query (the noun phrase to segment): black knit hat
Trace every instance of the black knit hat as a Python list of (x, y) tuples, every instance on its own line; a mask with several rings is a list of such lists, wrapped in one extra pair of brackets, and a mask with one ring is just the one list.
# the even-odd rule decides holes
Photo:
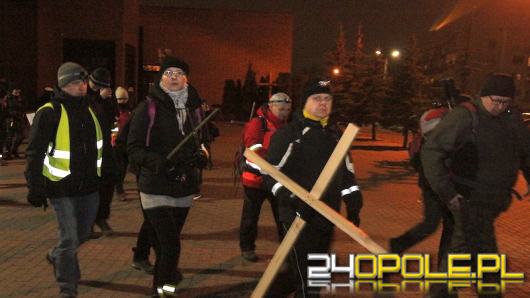
[(80, 65), (76, 63), (72, 62), (64, 62), (59, 68), (57, 73), (58, 85), (59, 88), (62, 88), (72, 82), (79, 80), (86, 80), (87, 76), (87, 73), (84, 68)]
[(327, 80), (319, 78), (315, 78), (308, 81), (305, 86), (303, 95), (301, 99), (301, 108), (303, 109), (307, 100), (311, 95), (324, 93), (327, 94), (331, 94), (331, 88), (330, 90), (331, 82)]
[(488, 76), (480, 92), (480, 97), (488, 96), (493, 95), (513, 98), (515, 95), (515, 83), (512, 77), (508, 74), (495, 73)]
[(174, 67), (181, 69), (186, 75), (189, 75), (190, 69), (189, 70), (189, 65), (185, 62), (175, 57), (170, 56), (166, 56), (163, 60), (161, 64), (160, 71), (160, 77), (164, 72), (167, 68)]
[(101, 67), (98, 67), (100, 68), (96, 68), (91, 74), (90, 73), (89, 80), (96, 85), (104, 87), (110, 87), (111, 79), (111, 75), (109, 70), (105, 68)]

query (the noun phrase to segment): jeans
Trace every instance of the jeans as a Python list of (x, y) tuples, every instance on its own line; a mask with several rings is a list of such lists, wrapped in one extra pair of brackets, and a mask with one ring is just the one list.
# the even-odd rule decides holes
[(275, 222), (277, 226), (279, 240), (281, 241), (284, 235), (279, 220), (279, 216), (277, 199), (265, 190), (252, 188), (248, 187), (244, 187), (245, 196), (243, 206), (240, 227), (240, 247), (241, 251), (255, 251), (255, 242), (257, 238), (258, 230), (258, 221), (262, 205), (265, 199), (268, 199), (271, 205)]
[(50, 251), (49, 256), (53, 262), (55, 277), (61, 291), (73, 294), (77, 294), (77, 285), (80, 278), (80, 271), (77, 256), (77, 248), (88, 239), (93, 224), (97, 213), (99, 202), (99, 194), (96, 192), (87, 195), (76, 197), (66, 197), (49, 199), (54, 209), (58, 223), (59, 241), (57, 245)]
[(150, 222), (155, 232), (156, 238), (155, 250), (156, 254), (155, 271), (153, 283), (153, 291), (156, 292), (156, 288), (168, 284), (178, 282), (180, 274), (178, 270), (178, 265), (180, 253), (180, 235), (190, 208), (166, 207), (157, 207), (159, 208), (147, 209), (145, 211)]

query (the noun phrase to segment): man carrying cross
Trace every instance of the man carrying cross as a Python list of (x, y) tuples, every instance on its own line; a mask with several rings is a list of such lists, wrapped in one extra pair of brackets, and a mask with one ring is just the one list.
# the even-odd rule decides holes
[[(302, 111), (296, 114), (292, 122), (278, 130), (272, 137), (267, 157), (267, 161), (305, 189), (311, 189), (331, 155), (337, 143), (341, 133), (337, 127), (328, 124), (329, 116), (332, 110), (332, 97), (330, 93), (329, 81), (312, 80), (306, 85), (301, 107)], [(296, 281), (296, 296), (306, 297), (310, 295), (307, 283), (307, 253), (323, 253), (328, 251), (333, 231), (333, 224), (315, 211), (308, 205), (296, 197), (287, 189), (270, 176), (264, 176), (265, 187), (278, 198), (280, 219), (283, 228), (287, 231), (297, 215), (302, 217), (308, 224), (299, 237), (288, 259), (290, 273)], [(354, 201), (357, 207), (355, 211), (358, 217), (362, 204), (362, 197), (355, 179), (353, 166), (348, 156), (330, 184), (322, 197), (323, 201), (332, 208), (338, 211), (340, 207), (341, 198)]]

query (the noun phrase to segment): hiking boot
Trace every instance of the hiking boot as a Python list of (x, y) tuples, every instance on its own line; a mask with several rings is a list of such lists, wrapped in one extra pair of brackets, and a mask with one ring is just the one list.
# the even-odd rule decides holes
[(252, 262), (257, 262), (258, 258), (254, 251), (243, 251), (241, 254), (242, 257), (246, 260)]
[(149, 274), (154, 274), (154, 266), (148, 261), (150, 260), (133, 260), (131, 267), (137, 270), (141, 270)]
[(112, 229), (108, 224), (106, 220), (97, 220), (96, 223), (97, 226), (101, 229), (102, 233), (104, 236), (108, 236), (112, 235), (114, 231)]

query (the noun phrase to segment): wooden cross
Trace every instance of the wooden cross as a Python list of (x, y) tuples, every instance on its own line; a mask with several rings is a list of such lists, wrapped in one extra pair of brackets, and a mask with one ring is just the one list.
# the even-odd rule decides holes
[[(344, 161), (344, 157), (349, 150), (355, 136), (360, 128), (350, 123), (347, 127), (311, 191), (310, 193), (251, 150), (246, 149), (244, 156), (256, 164), (264, 171), (327, 219), (371, 252), (377, 254), (387, 253), (384, 249), (372, 240), (367, 234), (345, 218), (339, 213), (320, 200), (339, 167)], [(306, 223), (301, 217), (297, 216), (291, 225), (289, 230), (277, 250), (251, 296), (253, 298), (263, 297), (266, 293), (277, 274), (280, 268), (306, 224)]]

